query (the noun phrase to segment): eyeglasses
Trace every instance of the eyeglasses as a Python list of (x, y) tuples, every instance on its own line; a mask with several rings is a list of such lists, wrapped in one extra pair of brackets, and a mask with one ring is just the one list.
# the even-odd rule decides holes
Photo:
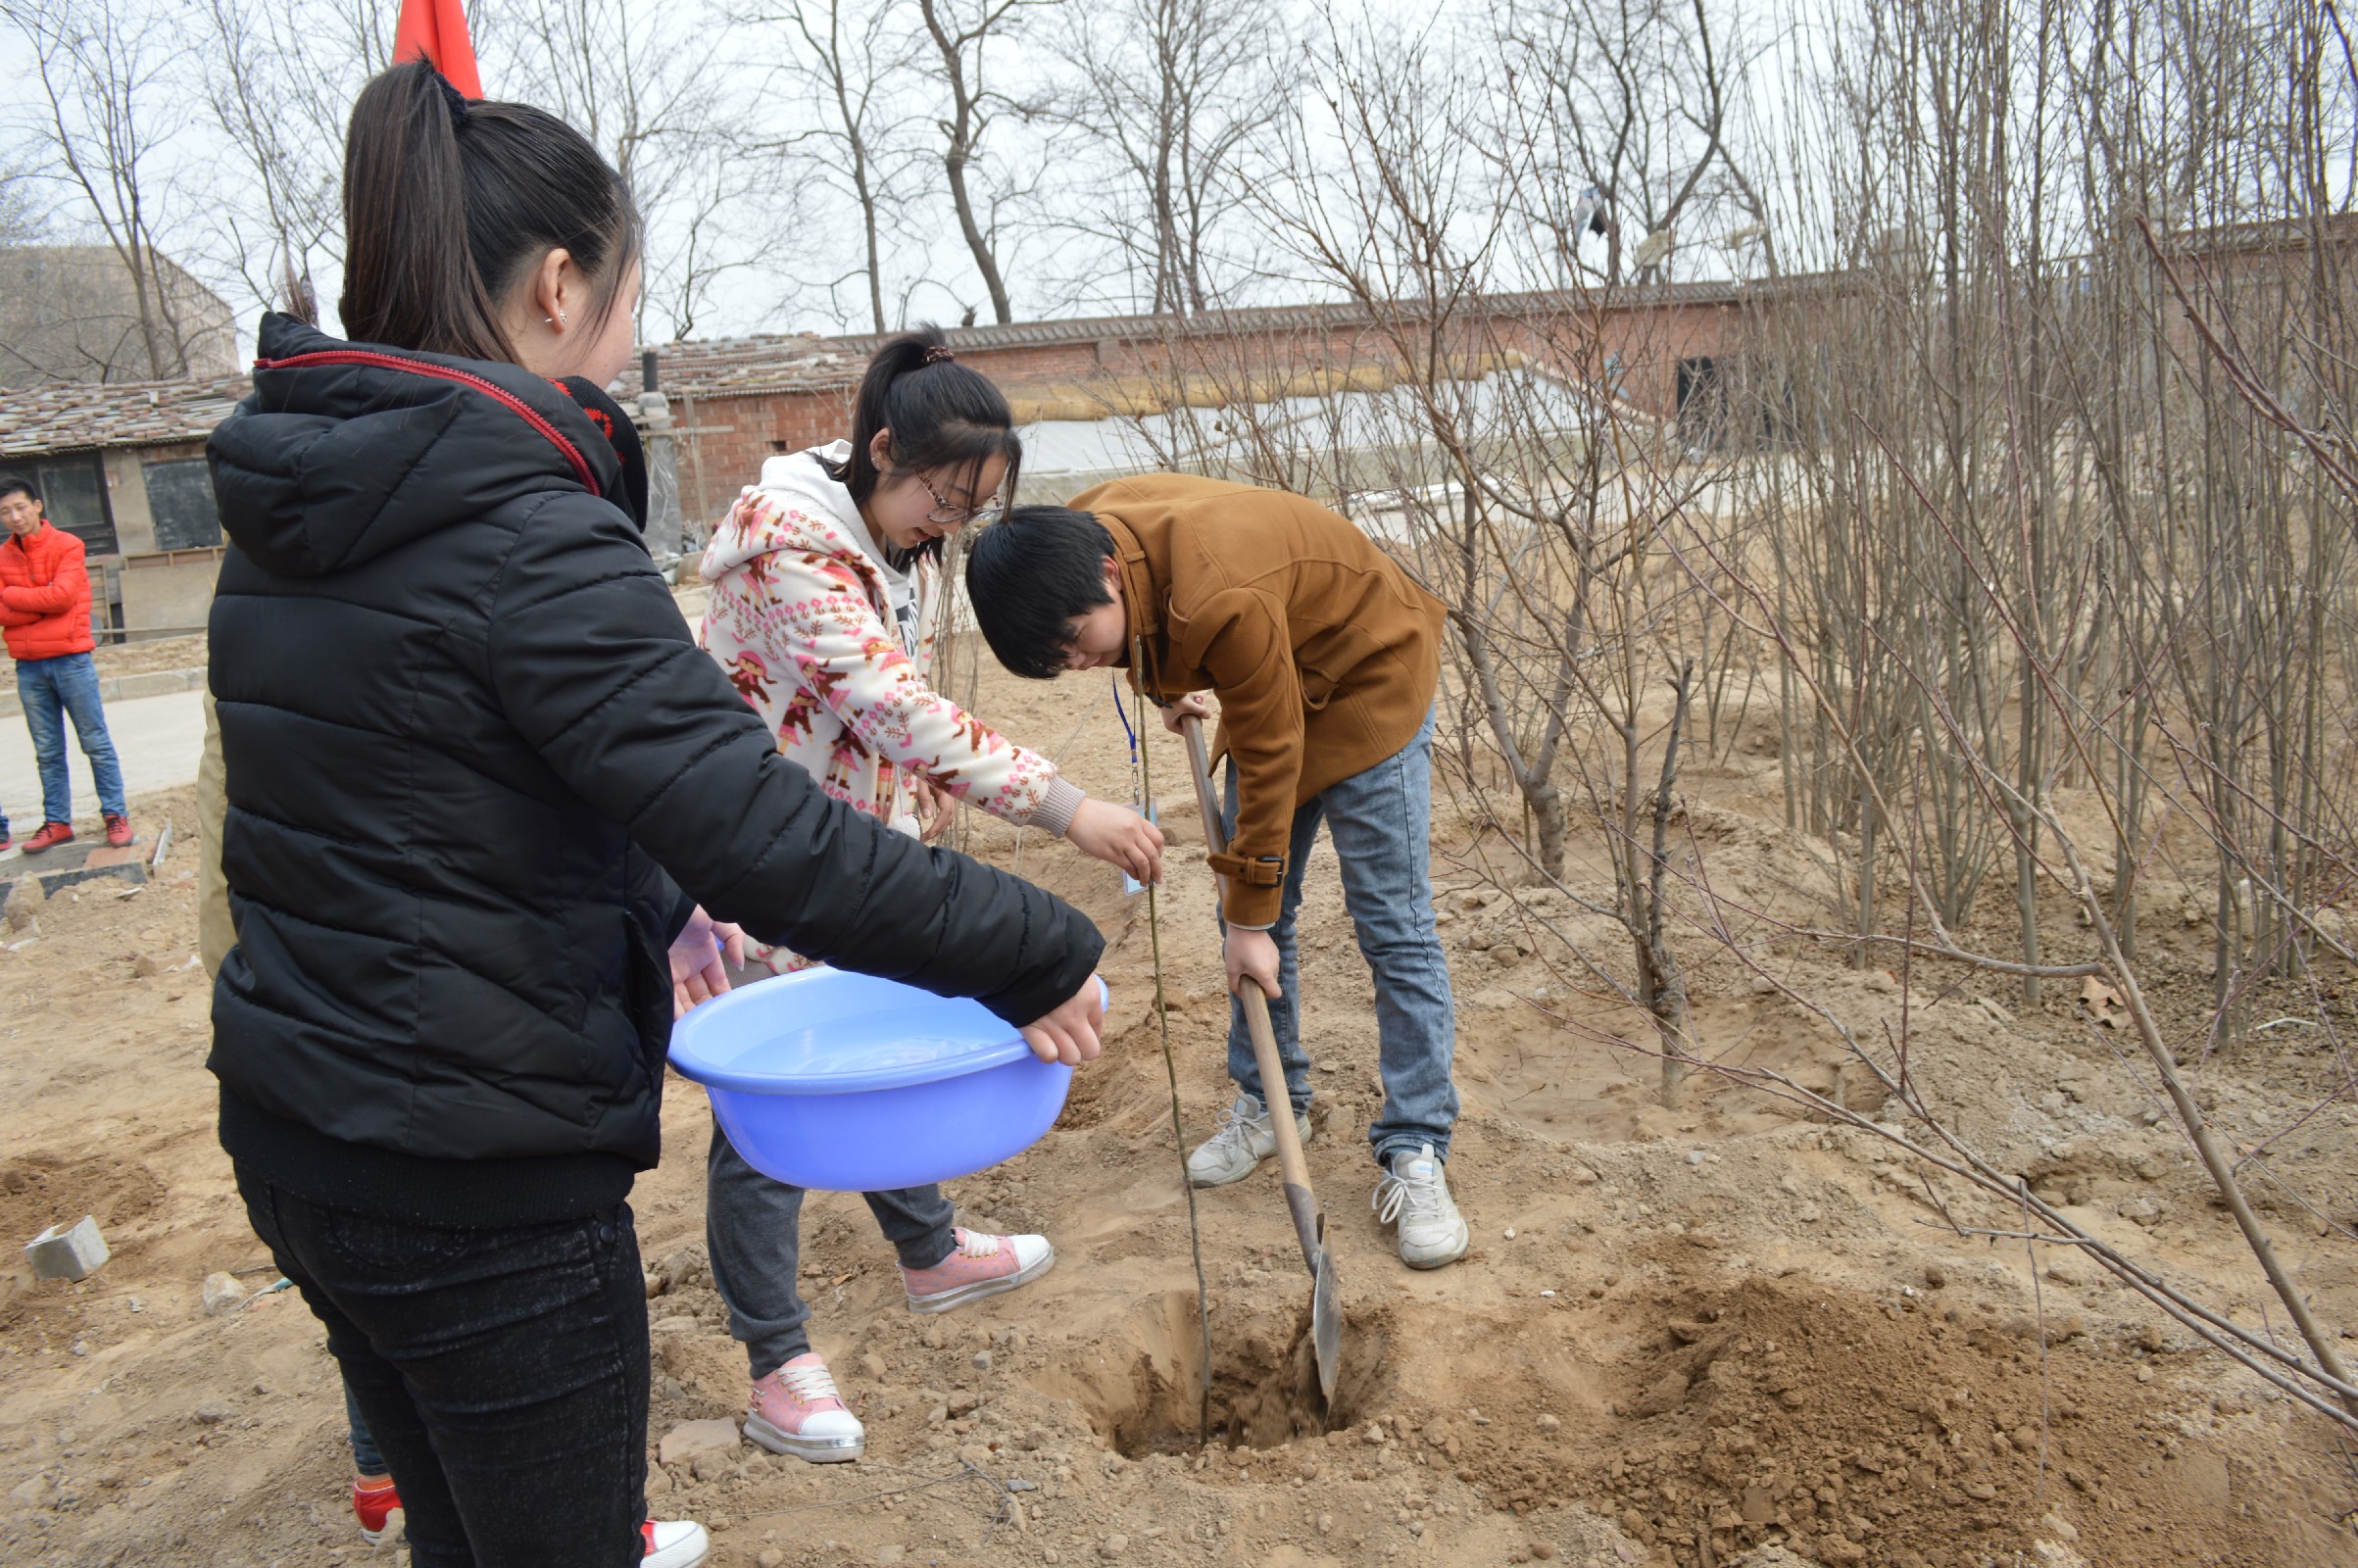
[(972, 507), (960, 506), (942, 494), (925, 475), (917, 474), (918, 481), (937, 504), (936, 510), (928, 514), (927, 520), (947, 527), (967, 523), (986, 524), (997, 520), (1005, 509), (997, 498)]

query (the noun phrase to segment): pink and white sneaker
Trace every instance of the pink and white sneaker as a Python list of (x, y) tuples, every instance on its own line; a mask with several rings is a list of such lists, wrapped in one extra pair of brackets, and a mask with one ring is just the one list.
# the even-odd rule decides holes
[(709, 1556), (710, 1539), (703, 1525), (690, 1521), (659, 1521), (650, 1519), (643, 1523), (642, 1534), (645, 1544), (642, 1568), (701, 1568)]
[(942, 1313), (976, 1299), (1015, 1289), (1050, 1271), (1056, 1261), (1052, 1245), (1040, 1235), (984, 1235), (958, 1227), (954, 1232), (958, 1246), (942, 1263), (920, 1270), (902, 1269), (911, 1312)]
[(864, 1453), (864, 1428), (848, 1409), (822, 1357), (814, 1351), (795, 1357), (754, 1383), (744, 1436), (766, 1449), (816, 1463), (856, 1461)]

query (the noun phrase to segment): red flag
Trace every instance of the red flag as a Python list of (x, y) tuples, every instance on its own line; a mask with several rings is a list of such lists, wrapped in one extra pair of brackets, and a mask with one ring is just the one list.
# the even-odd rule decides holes
[(462, 0), (402, 0), (394, 40), (393, 57), (397, 63), (420, 56), (435, 67), (467, 99), (479, 100), (484, 96)]

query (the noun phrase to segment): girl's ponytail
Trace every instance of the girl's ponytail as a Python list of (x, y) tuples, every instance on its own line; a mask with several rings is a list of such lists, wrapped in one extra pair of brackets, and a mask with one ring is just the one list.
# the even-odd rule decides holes
[(1021, 448), (1008, 404), (991, 380), (956, 361), (940, 328), (925, 324), (891, 339), (873, 354), (856, 393), (850, 458), (839, 477), (857, 504), (865, 506), (881, 478), (871, 450), (876, 432), (888, 429), (891, 460), (896, 470), (975, 472), (993, 456), (1005, 459), (1007, 467), (1002, 489), (1012, 495), (1019, 477)]
[(347, 244), (340, 315), (348, 337), (483, 361), (516, 358), (502, 319), (502, 302), (520, 274), (561, 246), (599, 289), (597, 308), (585, 325), (594, 328), (612, 309), (640, 245), (640, 219), (624, 182), (583, 136), (560, 119), (524, 104), (465, 100), (425, 61), (413, 59), (379, 74), (359, 94), (348, 129), (344, 197)]

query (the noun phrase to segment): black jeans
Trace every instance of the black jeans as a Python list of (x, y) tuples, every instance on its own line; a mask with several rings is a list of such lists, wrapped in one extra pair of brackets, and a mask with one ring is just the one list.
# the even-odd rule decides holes
[(254, 1229), (323, 1324), (353, 1399), (386, 1459), (401, 1495), (415, 1568), (624, 1568), (642, 1561), (650, 1370), (644, 1286), (631, 1213), (626, 1203), (592, 1218), (503, 1229), (468, 1229), (379, 1218), (318, 1205), (239, 1169), (238, 1182)]

